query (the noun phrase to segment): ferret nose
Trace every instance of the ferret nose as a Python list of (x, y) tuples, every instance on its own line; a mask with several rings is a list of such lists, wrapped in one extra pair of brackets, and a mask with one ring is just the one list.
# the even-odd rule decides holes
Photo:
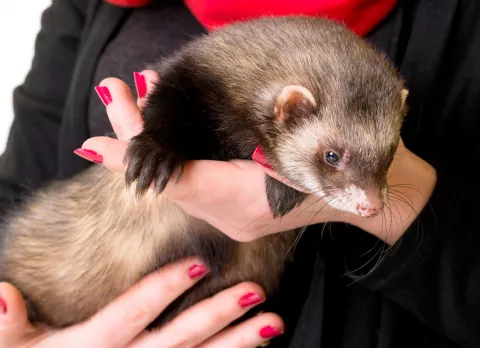
[(358, 204), (357, 207), (357, 211), (360, 216), (365, 217), (371, 217), (376, 215), (380, 212), (380, 208), (375, 206), (374, 207), (365, 205), (362, 205)]
[(380, 202), (379, 204), (357, 204), (356, 209), (358, 214), (363, 217), (372, 217), (378, 214), (379, 214), (382, 209)]
[(370, 217), (374, 216), (378, 214), (383, 210), (385, 201), (383, 191), (375, 187), (373, 188), (365, 188), (356, 185), (352, 185), (345, 190), (350, 195), (350, 199), (354, 205), (352, 207), (352, 211), (360, 216), (365, 217)]

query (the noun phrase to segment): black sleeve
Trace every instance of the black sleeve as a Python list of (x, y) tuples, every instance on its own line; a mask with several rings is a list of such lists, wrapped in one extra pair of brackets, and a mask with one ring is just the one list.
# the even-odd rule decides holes
[(438, 181), (429, 205), (424, 209), (419, 219), (389, 251), (381, 265), (362, 281), (367, 287), (381, 292), (391, 299), (414, 313), (426, 324), (465, 347), (480, 347), (480, 216), (478, 211), (480, 194), (480, 184), (477, 166), (480, 158), (479, 120), (480, 116), (480, 5), (470, 1), (470, 6), (465, 6), (465, 11), (456, 13), (456, 22), (448, 39), (438, 76), (431, 87), (434, 92), (429, 106), (423, 110), (422, 117), (423, 124), (418, 136), (411, 144), (422, 142), (420, 156), (428, 161), (437, 169)]
[(13, 95), (14, 117), (7, 144), (6, 149), (0, 157), (0, 215), (4, 212), (6, 207), (11, 203), (17, 200), (22, 191), (39, 187), (43, 183), (55, 177), (57, 166), (57, 148), (63, 108), (76, 59), (84, 24), (88, 1), (82, 0), (53, 0), (52, 4), (44, 12), (41, 19), (41, 28), (37, 36), (35, 44), (35, 52), (31, 67), (23, 84), (14, 90)]

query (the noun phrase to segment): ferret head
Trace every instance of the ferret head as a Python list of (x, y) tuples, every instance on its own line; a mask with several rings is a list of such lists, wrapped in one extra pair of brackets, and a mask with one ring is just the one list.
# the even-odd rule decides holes
[(374, 216), (381, 212), (387, 199), (388, 186), (387, 181), (387, 172), (391, 164), (400, 139), (400, 131), (405, 111), (405, 102), (408, 92), (399, 84), (392, 84), (391, 89), (378, 91), (360, 88), (338, 89), (336, 95), (322, 95), (299, 85), (285, 86), (277, 96), (274, 108), (275, 138), (265, 153), (278, 173), (294, 184), (325, 199), (330, 205), (338, 209), (367, 217)]

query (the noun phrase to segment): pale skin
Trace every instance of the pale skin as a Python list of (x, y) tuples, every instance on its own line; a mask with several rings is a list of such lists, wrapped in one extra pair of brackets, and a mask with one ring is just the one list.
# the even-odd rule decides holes
[[(281, 318), (272, 313), (263, 313), (235, 327), (223, 330), (227, 325), (245, 312), (235, 301), (245, 293), (252, 291), (263, 296), (263, 292), (256, 284), (242, 283), (196, 305), (186, 311), (178, 318), (158, 332), (148, 333), (143, 329), (173, 300), (196, 282), (185, 276), (188, 261), (182, 260), (147, 277), (89, 321), (63, 330), (47, 333), (34, 327), (28, 322), (24, 304), (18, 291), (9, 284), (0, 284), (0, 294), (7, 304), (7, 313), (0, 316), (0, 341), (4, 347), (21, 347), (25, 346), (44, 347), (86, 345), (92, 347), (161, 347), (256, 347), (267, 340), (258, 335), (263, 326), (272, 326), (280, 331), (284, 330)], [(401, 141), (388, 175), (389, 185), (393, 188), (385, 214), (370, 218), (363, 218), (353, 214), (335, 210), (318, 197), (311, 196), (304, 204), (281, 219), (274, 219), (269, 210), (265, 192), (264, 175), (268, 174), (283, 182), (288, 183), (266, 167), (249, 160), (237, 160), (228, 162), (200, 161), (188, 162), (183, 175), (178, 182), (172, 180), (167, 186), (164, 193), (191, 214), (208, 222), (232, 238), (245, 243), (267, 233), (275, 233), (307, 225), (331, 221), (347, 222), (358, 227), (391, 245), (397, 241), (425, 207), (435, 187), (436, 173), (433, 167), (407, 149)], [(88, 139), (81, 148), (94, 151), (103, 157), (103, 165), (110, 169), (121, 173), (125, 171), (123, 156), (129, 140), (142, 130), (141, 109), (145, 102), (145, 97), (135, 100), (124, 81), (109, 77), (100, 83), (110, 91), (112, 102), (106, 105), (106, 111), (118, 139), (99, 137)], [(154, 71), (143, 71), (147, 86), (147, 94), (159, 77)], [(170, 279), (183, 273), (183, 281), (175, 283)]]

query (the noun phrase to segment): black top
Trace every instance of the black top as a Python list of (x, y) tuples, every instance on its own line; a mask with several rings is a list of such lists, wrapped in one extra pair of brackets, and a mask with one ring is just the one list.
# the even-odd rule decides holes
[(93, 84), (97, 84), (106, 77), (118, 77), (127, 83), (135, 94), (133, 78), (133, 72), (144, 70), (149, 65), (173, 52), (184, 44), (206, 31), (191, 13), (181, 2), (165, 5), (164, 1), (154, 1), (151, 5), (136, 10), (131, 13), (119, 29), (118, 33), (107, 43), (103, 52), (100, 56), (95, 69), (95, 74), (92, 83), (88, 110), (89, 132), (91, 136), (104, 135), (113, 131), (105, 111), (105, 107), (100, 101), (94, 89)]
[[(288, 347), (394, 348), (399, 347), (480, 347), (480, 228), (473, 197), (480, 197), (480, 189), (473, 166), (480, 154), (476, 133), (479, 129), (477, 118), (480, 108), (480, 5), (477, 0), (407, 0), (399, 2), (392, 14), (367, 37), (385, 51), (408, 80), (410, 110), (402, 134), (407, 147), (434, 166), (438, 172), (438, 183), (429, 206), (420, 214), (420, 220), (407, 231), (401, 240), (389, 249), (375, 238), (360, 230), (340, 224), (334, 225), (321, 236), (318, 226), (312, 226), (302, 239), (295, 255), (296, 259), (285, 276), (281, 291), (271, 306), (286, 320), (286, 333), (271, 346)], [(44, 14), (31, 69), (24, 83), (14, 91), (14, 119), (6, 151), (0, 158), (0, 213), (20, 198), (23, 191), (37, 188), (54, 178), (68, 178), (91, 164), (71, 153), (92, 133), (104, 133), (104, 117), (95, 104), (93, 86), (106, 76), (118, 76), (132, 84), (131, 72), (142, 68), (132, 64), (136, 59), (168, 51), (184, 41), (196, 24), (181, 3), (162, 1), (157, 13), (165, 14), (153, 30), (166, 32), (158, 38), (156, 50), (139, 42), (137, 47), (128, 40), (131, 57), (112, 69), (109, 56), (118, 54), (123, 39), (141, 31), (142, 14), (148, 9), (126, 10), (95, 0), (53, 0), (53, 4)], [(183, 31), (187, 36), (176, 35), (175, 30)], [(176, 19), (169, 25), (167, 17)], [(371, 271), (368, 276), (356, 278)], [(354, 271), (355, 277), (346, 274)]]

